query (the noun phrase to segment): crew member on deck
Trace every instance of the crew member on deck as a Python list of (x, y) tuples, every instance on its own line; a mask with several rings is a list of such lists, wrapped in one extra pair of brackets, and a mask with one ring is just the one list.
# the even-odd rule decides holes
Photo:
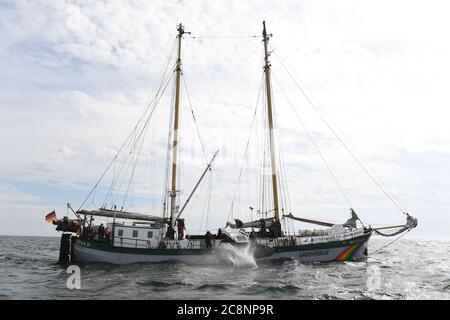
[(105, 241), (108, 245), (110, 242), (111, 232), (107, 226), (104, 232)]
[(179, 219), (177, 220), (178, 224), (177, 226), (178, 228), (178, 240), (182, 240), (184, 236), (184, 231), (186, 228), (185, 229), (184, 219)]
[(205, 244), (207, 249), (211, 248), (212, 244), (211, 242), (212, 236), (210, 232), (211, 231), (207, 231), (205, 235)]
[(168, 222), (167, 220), (166, 222), (168, 225), (166, 233), (166, 237), (171, 240), (174, 240), (175, 235), (175, 231), (173, 227), (172, 226), (172, 222), (171, 218)]
[(103, 224), (102, 222), (98, 228), (98, 240), (102, 240), (104, 236), (105, 229)]

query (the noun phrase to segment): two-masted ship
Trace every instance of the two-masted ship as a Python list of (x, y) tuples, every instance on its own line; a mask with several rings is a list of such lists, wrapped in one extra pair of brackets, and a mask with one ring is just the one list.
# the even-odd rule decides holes
[[(414, 228), (418, 221), (407, 214), (407, 224), (400, 226), (392, 226), (397, 230), (389, 234), (384, 234), (381, 229), (364, 226), (354, 210), (350, 209), (351, 217), (342, 224), (337, 224), (298, 217), (290, 213), (286, 214), (280, 207), (280, 182), (278, 175), (272, 99), (271, 70), (270, 56), (268, 45), (271, 35), (267, 33), (265, 23), (263, 23), (262, 39), (264, 48), (264, 62), (265, 108), (268, 132), (268, 151), (270, 155), (271, 204), (270, 215), (246, 223), (236, 219), (232, 222), (223, 220), (224, 227), (214, 231), (199, 235), (185, 235), (183, 212), (205, 176), (210, 171), (217, 152), (209, 161), (183, 205), (178, 205), (180, 196), (177, 184), (177, 178), (179, 145), (180, 99), (182, 67), (182, 57), (181, 53), (183, 36), (187, 33), (182, 25), (178, 26), (176, 63), (172, 72), (175, 78), (173, 109), (171, 116), (170, 148), (168, 160), (170, 167), (163, 212), (160, 216), (126, 211), (115, 206), (93, 210), (83, 208), (84, 202), (76, 212), (68, 203), (68, 207), (76, 215), (76, 219), (64, 218), (60, 220), (52, 218), (57, 230), (62, 232), (60, 255), (60, 262), (98, 262), (118, 264), (144, 262), (181, 261), (191, 263), (220, 263), (222, 258), (217, 253), (218, 249), (224, 246), (244, 247), (258, 260), (283, 259), (297, 259), (301, 261), (344, 261), (364, 258), (367, 254), (369, 240), (373, 233), (387, 235), (395, 235)], [(315, 230), (302, 230), (291, 232), (282, 228), (282, 220), (298, 221), (319, 225), (324, 228)], [(155, 98), (156, 104), (163, 88), (169, 80), (163, 76), (159, 90)], [(105, 225), (95, 222), (102, 219), (106, 220)]]

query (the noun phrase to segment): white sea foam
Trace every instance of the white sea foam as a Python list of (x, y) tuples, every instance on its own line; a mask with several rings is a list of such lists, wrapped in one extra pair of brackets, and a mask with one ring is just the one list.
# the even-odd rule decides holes
[(216, 254), (221, 262), (225, 264), (230, 265), (237, 267), (256, 267), (256, 262), (253, 256), (253, 253), (251, 249), (249, 244), (245, 246), (235, 246), (229, 243), (221, 243), (216, 249)]

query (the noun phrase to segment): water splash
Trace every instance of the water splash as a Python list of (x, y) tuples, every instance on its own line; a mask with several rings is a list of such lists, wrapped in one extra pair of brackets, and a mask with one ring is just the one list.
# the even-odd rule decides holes
[(256, 262), (253, 256), (253, 251), (252, 251), (249, 243), (245, 246), (235, 246), (229, 243), (221, 243), (219, 247), (217, 247), (215, 251), (218, 258), (220, 262), (229, 265), (236, 267), (256, 267)]

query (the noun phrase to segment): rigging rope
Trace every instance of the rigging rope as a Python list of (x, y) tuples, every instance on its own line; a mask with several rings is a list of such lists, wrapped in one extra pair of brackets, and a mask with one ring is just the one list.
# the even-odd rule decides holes
[(409, 229), (407, 230), (406, 231), (406, 232), (402, 234), (398, 237), (393, 240), (387, 244), (378, 249), (373, 252), (369, 253), (368, 256), (372, 255), (376, 253), (389, 246), (401, 238), (405, 235), (410, 231), (413, 229)]
[[(281, 209), (283, 212), (282, 216), (284, 215), (285, 207), (287, 212), (291, 212), (290, 211), (292, 207), (291, 204), (290, 197), (287, 180), (285, 162), (283, 149), (282, 140), (279, 135), (274, 135), (277, 140), (276, 144), (279, 148), (279, 154), (278, 161), (279, 169), (278, 182), (280, 186), (281, 203), (282, 205)], [(275, 98), (273, 92), (272, 85), (271, 83), (272, 100), (273, 110), (274, 128), (278, 128), (278, 115), (276, 111), (275, 102)]]
[[(353, 150), (363, 161), (368, 169), (370, 169), (372, 174), (376, 177), (382, 186), (387, 190), (389, 189), (382, 179), (371, 166), (369, 162), (350, 140), (343, 130), (337, 123), (333, 118), (330, 113), (312, 94), (309, 94), (315, 102), (328, 117), (329, 120), (335, 127), (340, 133), (347, 143)], [(404, 206), (403, 206), (395, 195), (391, 192), (389, 192), (390, 196), (394, 199), (401, 208), (402, 213), (407, 211)], [(296, 79), (303, 85), (306, 93), (308, 89), (304, 82), (300, 79)], [(316, 110), (316, 112), (319, 113), (319, 109)], [(314, 110), (314, 105), (313, 108)]]
[[(197, 120), (194, 111), (190, 94), (185, 80), (186, 76), (183, 72), (182, 75), (182, 79), (185, 90), (187, 95), (188, 101), (190, 108), (191, 114), (196, 128), (196, 132), (201, 145), (202, 150), (204, 159), (206, 164), (208, 164), (208, 161), (206, 145), (201, 135)], [(226, 197), (227, 197), (230, 202), (232, 201), (229, 195), (224, 186), (220, 177), (213, 168), (211, 165), (210, 169), (211, 175), (215, 175)]]
[[(121, 176), (121, 174), (127, 162), (125, 162), (127, 156), (128, 157), (133, 152), (137, 143), (140, 139), (150, 120), (157, 106), (167, 87), (170, 82), (171, 78), (172, 77), (169, 77), (159, 96), (154, 103), (156, 103), (155, 104), (147, 118), (147, 119), (142, 126), (142, 128), (139, 133), (139, 135), (135, 138), (135, 142), (133, 143), (129, 152), (125, 153), (122, 159), (122, 164), (117, 175), (117, 178), (113, 180), (106, 197), (105, 200), (105, 204), (109, 197), (114, 191), (115, 190), (115, 186)], [(133, 131), (135, 134), (137, 129), (138, 125), (136, 125)], [(127, 165), (128, 169), (129, 165)], [(126, 170), (125, 173), (127, 172)]]
[(272, 73), (273, 77), (278, 85), (281, 91), (291, 107), (306, 133), (309, 139), (313, 145), (316, 151), (332, 177), (339, 189), (346, 201), (350, 208), (352, 207), (350, 200), (343, 188), (341, 184), (338, 180), (335, 174), (323, 155), (317, 145), (308, 129), (295, 108), (282, 87), (278, 81), (278, 80), (273, 72)]
[(189, 104), (191, 113), (196, 129), (197, 135), (199, 139), (201, 146), (205, 162), (205, 164), (208, 164), (208, 159), (205, 145), (200, 133), (199, 127), (195, 116), (191, 100), (189, 92), (186, 84), (184, 72), (182, 75), (182, 81), (185, 89)]
[[(145, 140), (146, 134), (144, 134), (144, 138), (142, 139), (138, 148), (138, 151), (135, 157), (134, 162), (132, 166), (131, 172), (131, 176), (128, 184), (127, 187), (124, 197), (123, 196), (122, 209), (125, 205), (125, 203), (133, 183), (133, 181), (135, 174), (135, 170), (137, 166), (137, 163), (141, 154), (143, 145)], [(132, 188), (131, 193), (132, 198), (134, 194), (133, 189)], [(147, 126), (145, 131), (147, 132), (148, 128), (148, 126)]]
[(216, 170), (211, 170), (212, 174), (215, 175), (215, 176), (221, 187), (224, 192), (224, 193), (230, 203), (232, 200), (232, 199), (225, 188), (219, 175), (217, 175)]
[[(144, 110), (139, 118), (137, 123), (123, 143), (100, 177), (95, 184), (88, 194), (85, 198), (77, 211), (81, 210), (86, 202), (90, 197), (96, 189), (106, 174), (117, 159), (119, 155), (127, 144), (135, 132), (147, 113), (155, 102), (156, 100), (156, 103), (150, 113), (149, 118), (152, 115), (159, 101), (158, 97), (162, 88), (162, 84), (163, 84), (165, 79), (164, 76), (160, 83), (161, 83), (159, 88), (152, 99), (149, 99), (150, 103), (149, 101), (144, 109)], [(171, 53), (168, 58), (173, 54), (173, 48)], [(166, 73), (163, 75), (167, 75), (167, 71)], [(165, 65), (168, 66), (168, 64)], [(165, 86), (164, 89), (165, 91)]]
[(209, 175), (209, 181), (207, 193), (207, 203), (206, 220), (206, 224), (205, 225), (207, 230), (209, 228), (210, 224), (210, 211), (211, 203), (212, 185), (212, 175)]
[(284, 63), (282, 58), (281, 58), (270, 44), (269, 44), (275, 53), (275, 57), (276, 56), (280, 62), (282, 66), (297, 87), (319, 116), (336, 138), (342, 145), (367, 175), (377, 186), (394, 205), (398, 210), (404, 214), (406, 213), (398, 203), (394, 199), (372, 175), (355, 155), (342, 139), (323, 116), (304, 90), (298, 83), (294, 77)]
[(172, 130), (174, 118), (173, 113), (174, 115), (175, 93), (175, 87), (173, 84), (172, 88), (171, 101), (170, 106), (172, 106), (170, 109), (168, 125), (168, 135), (166, 149), (166, 155), (165, 180), (165, 184), (163, 188), (162, 195), (163, 202), (162, 205), (162, 209), (163, 217), (166, 217), (166, 212), (168, 217), (169, 217), (167, 204), (169, 196), (168, 192), (169, 188), (170, 164), (170, 160), (172, 148)]
[(256, 105), (253, 114), (253, 116), (250, 130), (245, 149), (244, 155), (244, 159), (242, 164), (240, 170), (236, 187), (233, 196), (229, 213), (227, 220), (228, 219), (229, 222), (231, 216), (232, 216), (234, 205), (235, 200), (238, 188), (239, 187), (243, 169), (248, 152), (249, 144), (251, 136), (252, 131), (254, 126), (256, 116), (259, 103), (264, 76), (264, 74), (261, 78), (261, 80), (258, 93)]
[[(203, 225), (203, 221), (206, 213), (206, 217), (205, 226), (206, 227), (210, 211), (210, 207), (212, 183), (211, 181), (212, 179), (212, 175), (209, 175), (208, 180), (208, 185), (204, 187), (200, 186), (200, 188), (206, 188), (206, 200), (203, 204), (201, 211), (201, 218), (200, 223), (199, 230), (205, 230), (201, 228), (204, 226)], [(199, 189), (193, 196), (192, 200), (191, 198), (191, 203), (195, 203), (200, 197), (201, 193)], [(193, 210), (193, 206), (189, 206), (184, 212), (184, 216), (186, 216)]]
[[(191, 113), (195, 126), (197, 135), (201, 146), (204, 160), (208, 166), (208, 160), (206, 144), (205, 143), (200, 132), (199, 126), (196, 118), (192, 102), (190, 93), (187, 86), (186, 75), (182, 72), (182, 79), (183, 85), (185, 89)], [(207, 193), (207, 201), (206, 199), (207, 207), (206, 211), (207, 213), (207, 222), (205, 223), (206, 227), (209, 225), (210, 204), (211, 202), (211, 193), (213, 173), (216, 173), (212, 166), (210, 166), (210, 170), (211, 174), (209, 176), (209, 181)], [(221, 186), (225, 192), (226, 196), (229, 198), (218, 175), (216, 175), (217, 179), (221, 185)], [(202, 224), (201, 220), (200, 229), (201, 229)], [(203, 221), (203, 212), (202, 214), (202, 219)]]

